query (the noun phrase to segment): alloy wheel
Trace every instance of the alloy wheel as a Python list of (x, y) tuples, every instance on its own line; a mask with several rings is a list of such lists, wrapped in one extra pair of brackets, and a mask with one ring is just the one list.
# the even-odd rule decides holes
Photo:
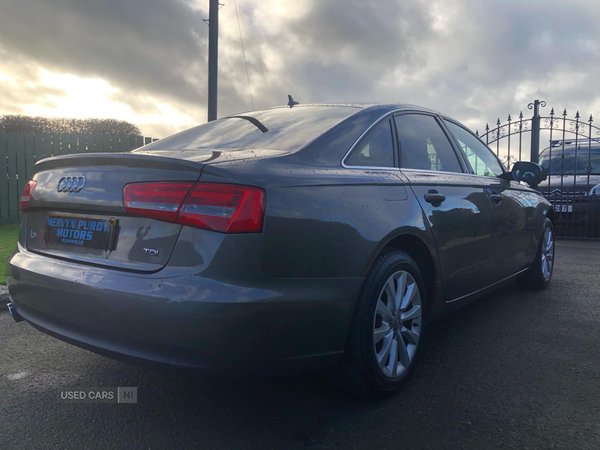
[(373, 327), (373, 339), (376, 361), (380, 369), (385, 376), (392, 379), (400, 378), (407, 370), (415, 355), (420, 337), (422, 326), (422, 307), (421, 296), (418, 285), (412, 275), (406, 271), (398, 271), (391, 275), (386, 282), (378, 298)]
[(545, 231), (544, 234), (542, 243), (541, 258), (542, 259), (541, 264), (542, 275), (546, 281), (550, 280), (552, 274), (554, 259), (554, 242), (552, 230), (549, 226)]

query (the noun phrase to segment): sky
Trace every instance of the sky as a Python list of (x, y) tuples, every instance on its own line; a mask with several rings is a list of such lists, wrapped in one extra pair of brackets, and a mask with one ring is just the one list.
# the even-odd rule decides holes
[[(476, 131), (510, 113), (515, 117), (535, 99), (545, 100), (550, 107), (586, 115), (600, 111), (600, 1), (596, 0), (377, 0), (236, 0), (255, 109), (286, 104), (288, 93), (301, 103), (344, 102), (395, 102), (416, 104), (447, 113)], [(206, 121), (208, 30), (208, 0), (1, 0), (0, 5), (0, 113), (82, 118), (87, 117), (123, 119), (137, 124), (144, 135), (161, 138)], [(234, 0), (223, 0), (219, 15), (219, 117), (252, 109), (247, 81)]]

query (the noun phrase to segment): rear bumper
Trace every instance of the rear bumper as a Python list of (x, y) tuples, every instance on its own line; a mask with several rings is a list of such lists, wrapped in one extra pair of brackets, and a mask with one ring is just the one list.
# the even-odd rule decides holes
[(77, 325), (46, 316), (21, 304), (16, 308), (12, 298), (13, 303), (12, 314), (26, 321), (36, 329), (60, 340), (96, 353), (115, 359), (140, 365), (157, 366), (168, 366), (180, 368), (202, 369), (208, 371), (223, 372), (223, 368), (216, 365), (214, 361), (197, 352), (188, 349), (153, 343), (143, 342), (109, 333), (83, 328)]
[(57, 338), (106, 356), (117, 359), (223, 372), (244, 376), (294, 373), (317, 370), (335, 365), (342, 355), (354, 305), (363, 282), (363, 278), (337, 278), (287, 279), (268, 277), (254, 267), (248, 276), (240, 275), (230, 282), (198, 273), (167, 277), (160, 274), (134, 274), (62, 261), (28, 252), (21, 247), (9, 262), (10, 270), (7, 278), (13, 309), (34, 327)]

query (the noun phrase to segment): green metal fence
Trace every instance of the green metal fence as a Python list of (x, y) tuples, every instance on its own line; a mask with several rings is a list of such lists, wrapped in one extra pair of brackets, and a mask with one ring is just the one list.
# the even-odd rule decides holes
[[(88, 135), (66, 134), (24, 134), (0, 133), (0, 225), (20, 221), (19, 201), (21, 193), (26, 183), (35, 174), (35, 163), (44, 158), (52, 156), (81, 153), (114, 152), (127, 152), (156, 140), (148, 137), (121, 135)], [(5, 178), (1, 176), (4, 170), (6, 174)]]

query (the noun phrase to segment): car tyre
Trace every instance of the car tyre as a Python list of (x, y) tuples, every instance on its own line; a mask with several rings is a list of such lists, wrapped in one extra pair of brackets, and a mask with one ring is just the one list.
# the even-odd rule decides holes
[(396, 393), (408, 380), (413, 371), (422, 346), (426, 325), (427, 298), (425, 286), (419, 266), (407, 253), (397, 250), (391, 250), (385, 252), (377, 258), (365, 280), (361, 293), (357, 302), (344, 356), (339, 366), (330, 372), (330, 379), (340, 387), (361, 397), (386, 396)]
[(554, 240), (555, 238), (553, 225), (550, 219), (546, 218), (536, 257), (534, 263), (518, 281), (521, 286), (527, 289), (534, 290), (538, 290), (545, 289), (551, 282), (555, 261), (555, 249)]

